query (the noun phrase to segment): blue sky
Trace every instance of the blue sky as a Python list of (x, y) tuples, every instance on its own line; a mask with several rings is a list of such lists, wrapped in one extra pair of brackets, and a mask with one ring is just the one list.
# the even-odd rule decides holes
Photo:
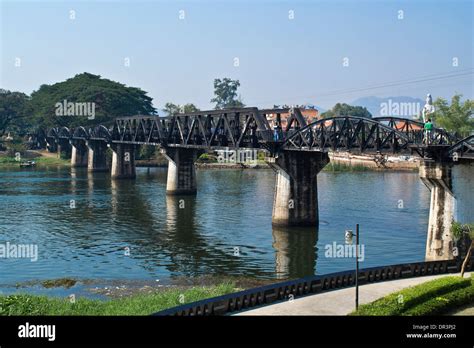
[[(423, 99), (427, 93), (448, 98), (457, 91), (473, 99), (473, 35), (473, 1), (172, 1), (17, 1), (1, 0), (1, 71), (0, 88), (30, 93), (44, 83), (51, 84), (85, 71), (146, 90), (160, 109), (168, 101), (180, 104), (190, 102), (203, 109), (212, 108), (213, 78), (230, 77), (241, 81), (240, 93), (245, 104), (250, 106), (267, 107), (277, 104), (295, 104), (310, 103), (327, 108), (338, 102), (349, 102), (360, 97), (372, 95), (384, 97), (406, 95)], [(427, 77), (436, 77), (458, 73), (457, 77), (370, 89), (365, 87)], [(124, 66), (125, 58), (130, 58), (130, 67)], [(15, 66), (16, 57), (21, 59), (21, 66)], [(75, 19), (70, 18), (70, 10), (75, 11)], [(180, 11), (184, 11), (185, 19), (179, 19)], [(348, 66), (343, 66), (344, 58), (348, 58)], [(458, 66), (453, 66), (453, 58), (457, 58)], [(399, 19), (399, 10), (403, 11), (403, 19)], [(290, 19), (290, 11), (294, 11), (294, 18)], [(240, 66), (234, 66), (236, 57)]]

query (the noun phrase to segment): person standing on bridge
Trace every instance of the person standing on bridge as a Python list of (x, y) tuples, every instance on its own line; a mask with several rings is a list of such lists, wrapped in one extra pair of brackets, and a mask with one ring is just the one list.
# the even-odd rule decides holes
[(275, 142), (279, 141), (279, 136), (278, 127), (276, 126), (274, 126), (274, 140)]
[(425, 136), (425, 141), (426, 145), (429, 145), (431, 143), (432, 137), (433, 124), (431, 118), (429, 118), (427, 122), (424, 124)]

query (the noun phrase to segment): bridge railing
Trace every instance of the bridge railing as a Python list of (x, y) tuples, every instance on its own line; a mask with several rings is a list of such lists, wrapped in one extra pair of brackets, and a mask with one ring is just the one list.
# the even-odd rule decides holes
[[(161, 316), (198, 316), (223, 315), (260, 306), (288, 300), (290, 295), (295, 298), (353, 286), (355, 285), (355, 271), (345, 271), (324, 275), (318, 275), (264, 286), (195, 302), (167, 309), (153, 314)], [(367, 268), (359, 271), (359, 285), (363, 284), (432, 275), (455, 273), (460, 272), (461, 261), (457, 260), (421, 262)], [(465, 270), (471, 272), (474, 268), (474, 262), (472, 257)]]

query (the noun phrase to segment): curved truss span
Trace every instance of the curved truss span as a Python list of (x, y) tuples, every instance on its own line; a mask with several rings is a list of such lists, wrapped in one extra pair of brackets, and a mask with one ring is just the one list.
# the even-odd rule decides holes
[(69, 128), (67, 127), (61, 127), (58, 132), (58, 137), (61, 138), (65, 138), (69, 139), (71, 136), (71, 132)]
[(89, 133), (90, 139), (98, 140), (102, 140), (108, 142), (112, 141), (112, 135), (109, 129), (103, 125), (99, 125), (94, 127), (94, 128), (89, 130)]
[(89, 137), (90, 136), (88, 131), (87, 131), (85, 127), (80, 126), (80, 127), (75, 128), (72, 132), (73, 135), (72, 136), (73, 138), (82, 139), (86, 139), (86, 141)]
[(409, 152), (410, 139), (407, 135), (393, 128), (371, 119), (352, 116), (341, 116), (331, 118), (321, 119), (291, 134), (283, 143), (279, 148), (283, 149), (306, 150), (317, 150), (324, 151), (328, 149), (356, 152)]
[[(407, 136), (413, 144), (422, 144), (424, 137), (424, 123), (422, 122), (411, 119), (396, 117), (377, 117), (372, 119), (397, 130), (407, 135)], [(434, 127), (432, 131), (431, 139), (430, 144), (435, 145), (442, 145), (453, 144), (460, 140), (459, 138), (443, 129)]]
[(58, 136), (58, 128), (53, 128), (49, 129), (47, 133), (46, 138), (52, 138), (56, 139)]
[(457, 159), (458, 158), (463, 158), (474, 159), (474, 135), (465, 138), (461, 140), (449, 148), (448, 152), (449, 156)]

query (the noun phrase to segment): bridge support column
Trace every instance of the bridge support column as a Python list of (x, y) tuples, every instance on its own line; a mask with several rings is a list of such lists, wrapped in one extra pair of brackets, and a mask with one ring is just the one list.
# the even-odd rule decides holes
[(95, 172), (108, 171), (107, 161), (106, 154), (107, 149), (107, 145), (104, 141), (100, 141), (88, 140), (86, 144), (88, 148), (88, 172)]
[(169, 195), (192, 195), (197, 193), (196, 176), (195, 161), (202, 152), (202, 150), (185, 148), (168, 148), (160, 150), (168, 160), (168, 169), (166, 193)]
[(88, 149), (86, 145), (83, 141), (77, 140), (73, 141), (70, 142), (70, 143), (72, 147), (71, 158), (71, 167), (87, 167), (88, 163)]
[(57, 157), (60, 158), (68, 158), (71, 154), (71, 146), (67, 140), (63, 140), (61, 139), (57, 141), (57, 148), (56, 146), (57, 152)]
[(453, 191), (455, 198), (455, 221), (465, 224), (470, 223), (474, 223), (474, 161), (469, 161), (456, 164), (452, 167), (452, 179)]
[(111, 147), (113, 151), (112, 160), (111, 175), (112, 179), (133, 179), (136, 177), (135, 154), (135, 145), (127, 144), (112, 144)]
[(452, 166), (447, 163), (442, 163), (426, 160), (420, 164), (420, 177), (423, 182), (431, 191), (431, 198), (425, 258), (426, 261), (445, 260), (453, 259), (454, 238), (450, 230), (452, 222), (455, 217), (455, 199), (453, 191), (452, 179)]
[(46, 138), (46, 148), (49, 152), (53, 153), (58, 151), (58, 145), (56, 141), (52, 140), (50, 139), (52, 138)]
[(329, 161), (328, 153), (312, 151), (291, 151), (287, 150), (279, 154), (278, 157), (265, 159), (276, 172), (276, 180), (274, 197), (272, 223), (275, 225), (288, 226), (317, 226), (319, 222), (317, 187), (317, 175)]

